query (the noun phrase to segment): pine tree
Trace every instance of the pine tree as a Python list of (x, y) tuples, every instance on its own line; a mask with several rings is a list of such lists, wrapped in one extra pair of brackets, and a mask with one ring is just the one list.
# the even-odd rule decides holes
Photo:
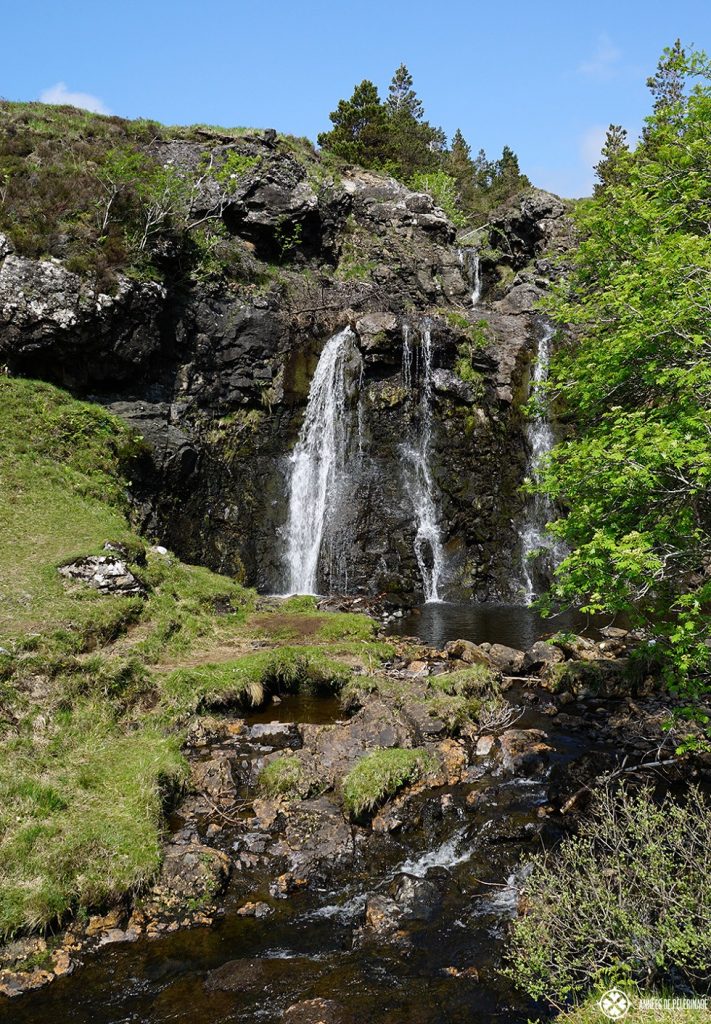
[(396, 71), (390, 84), (386, 104), (390, 116), (400, 115), (404, 113), (418, 122), (424, 118), (424, 107), (414, 91), (412, 76), (405, 65), (401, 64)]
[(654, 112), (658, 113), (666, 108), (671, 108), (683, 101), (684, 93), (685, 71), (687, 64), (685, 51), (678, 38), (672, 47), (665, 49), (659, 62), (654, 76), (650, 76), (647, 80), (647, 85), (654, 98)]
[(355, 89), (350, 99), (339, 101), (337, 108), (329, 116), (334, 128), (318, 135), (319, 146), (350, 162), (357, 163), (365, 167), (381, 166), (387, 156), (388, 125), (385, 106), (381, 102), (376, 86), (370, 80), (363, 80)]
[(394, 175), (404, 181), (409, 181), (414, 173), (438, 169), (446, 144), (446, 137), (441, 129), (433, 127), (424, 118), (424, 107), (414, 91), (412, 76), (405, 65), (401, 64), (396, 71), (391, 82), (386, 106), (388, 129), (389, 168)]
[(456, 182), (462, 208), (466, 210), (470, 208), (473, 197), (474, 187), (474, 164), (471, 157), (471, 150), (460, 129), (458, 127), (453, 137), (451, 146), (446, 158), (446, 164), (447, 172)]
[(607, 130), (605, 142), (601, 151), (601, 159), (594, 169), (599, 182), (594, 185), (594, 195), (599, 195), (609, 187), (619, 184), (626, 179), (627, 172), (625, 164), (625, 160), (630, 151), (627, 141), (627, 131), (622, 126), (611, 124)]

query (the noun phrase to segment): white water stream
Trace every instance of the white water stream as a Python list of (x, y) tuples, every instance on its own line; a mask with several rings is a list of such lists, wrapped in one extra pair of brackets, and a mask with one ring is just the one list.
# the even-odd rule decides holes
[(317, 594), (319, 561), (324, 530), (337, 507), (339, 495), (345, 476), (345, 466), (351, 429), (351, 417), (349, 405), (349, 380), (359, 380), (360, 357), (351, 328), (346, 328), (328, 340), (321, 354), (310, 388), (305, 416), (296, 446), (290, 458), (290, 472), (286, 556), (288, 579), (288, 592), (292, 594)]
[[(555, 441), (551, 422), (545, 407), (545, 393), (544, 386), (549, 376), (551, 345), (554, 329), (552, 325), (545, 324), (538, 345), (531, 381), (530, 396), (540, 403), (539, 410), (527, 420), (526, 435), (529, 451), (529, 459), (527, 476), (535, 482), (543, 460), (553, 447)], [(558, 554), (545, 525), (554, 515), (554, 510), (546, 495), (536, 494), (528, 500), (525, 519), (521, 533), (521, 561), (522, 579), (526, 604), (531, 604), (537, 595), (532, 561), (538, 557), (544, 557), (547, 569), (551, 569)]]
[[(436, 490), (430, 464), (432, 432), (432, 342), (430, 325), (424, 322), (421, 333), (421, 355), (416, 364), (420, 392), (417, 430), (412, 440), (402, 444), (401, 450), (406, 466), (405, 479), (412, 506), (417, 528), (414, 546), (426, 603), (436, 603), (442, 600), (440, 591), (444, 562), (444, 555), (439, 524), (439, 514), (435, 498)], [(403, 330), (403, 381), (407, 386), (412, 383), (412, 351), (409, 338), (409, 330), (406, 326)]]

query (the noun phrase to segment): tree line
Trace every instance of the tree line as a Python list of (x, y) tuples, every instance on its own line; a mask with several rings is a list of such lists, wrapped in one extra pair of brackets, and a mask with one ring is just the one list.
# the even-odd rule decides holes
[(426, 118), (423, 104), (414, 90), (412, 76), (403, 63), (394, 74), (385, 101), (381, 100), (377, 87), (372, 81), (364, 80), (356, 86), (350, 98), (341, 100), (329, 117), (333, 128), (318, 135), (319, 147), (344, 160), (387, 173), (416, 189), (429, 191), (458, 226), (475, 225), (485, 222), (490, 211), (521, 189), (531, 184), (521, 172), (517, 156), (510, 147), (505, 146), (500, 159), (490, 160), (482, 148), (473, 159), (471, 148), (460, 129), (456, 130), (449, 146), (444, 130), (431, 124)]

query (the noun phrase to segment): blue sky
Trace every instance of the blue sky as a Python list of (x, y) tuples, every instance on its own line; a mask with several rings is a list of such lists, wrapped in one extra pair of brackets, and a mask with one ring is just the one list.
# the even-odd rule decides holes
[(384, 94), (393, 71), (401, 61), (409, 66), (429, 119), (451, 133), (459, 126), (475, 151), (481, 146), (493, 157), (508, 143), (518, 152), (523, 170), (539, 185), (571, 197), (591, 190), (592, 170), (607, 123), (623, 123), (634, 135), (650, 105), (644, 80), (654, 69), (661, 50), (678, 36), (686, 43), (711, 50), (711, 0), (583, 0), (493, 3), (489, 0), (361, 0), (357, 2), (226, 0), (125, 0), (121, 3), (29, 0), (17, 4), (4, 0), (2, 15), (0, 96), (10, 99), (66, 100), (129, 117), (146, 116), (168, 123), (205, 123), (267, 127), (313, 138), (328, 125), (328, 113), (362, 78), (372, 78)]

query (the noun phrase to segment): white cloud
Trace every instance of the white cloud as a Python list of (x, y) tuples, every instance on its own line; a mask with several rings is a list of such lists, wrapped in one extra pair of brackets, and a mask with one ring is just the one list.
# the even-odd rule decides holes
[(615, 77), (619, 70), (619, 62), (622, 56), (622, 51), (618, 49), (606, 34), (602, 34), (598, 38), (597, 46), (591, 57), (579, 64), (578, 69), (579, 73), (589, 77), (605, 80)]
[(109, 110), (100, 98), (88, 93), (70, 91), (64, 82), (59, 82), (54, 85), (42, 91), (39, 98), (41, 102), (56, 105), (70, 105), (100, 114), (111, 114)]

